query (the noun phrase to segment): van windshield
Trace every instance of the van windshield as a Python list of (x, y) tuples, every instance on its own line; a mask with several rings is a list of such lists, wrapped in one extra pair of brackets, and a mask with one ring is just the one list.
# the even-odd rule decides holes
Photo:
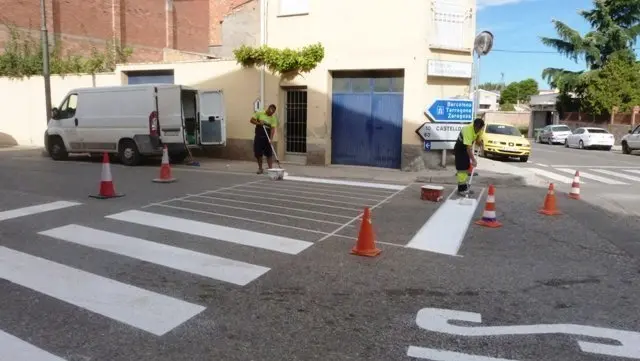
[(521, 134), (519, 130), (513, 126), (503, 125), (489, 124), (491, 125), (487, 125), (486, 130), (485, 132), (489, 134), (496, 134), (514, 136), (521, 136)]

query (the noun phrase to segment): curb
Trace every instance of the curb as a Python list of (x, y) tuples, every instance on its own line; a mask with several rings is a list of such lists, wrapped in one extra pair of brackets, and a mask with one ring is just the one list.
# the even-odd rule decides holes
[[(526, 186), (531, 184), (524, 176), (504, 175), (479, 175), (474, 177), (473, 183), (483, 185), (491, 185), (489, 184), (504, 186)], [(420, 176), (415, 179), (415, 182), (420, 183), (430, 183), (452, 185), (458, 184), (454, 175), (450, 176)]]

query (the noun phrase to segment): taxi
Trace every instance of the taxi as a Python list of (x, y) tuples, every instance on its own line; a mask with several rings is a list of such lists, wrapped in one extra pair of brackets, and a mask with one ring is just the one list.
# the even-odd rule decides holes
[(480, 150), (480, 156), (485, 157), (516, 157), (522, 162), (527, 162), (531, 152), (531, 145), (528, 139), (513, 125), (497, 123), (487, 123), (484, 128), (481, 136), (482, 146)]

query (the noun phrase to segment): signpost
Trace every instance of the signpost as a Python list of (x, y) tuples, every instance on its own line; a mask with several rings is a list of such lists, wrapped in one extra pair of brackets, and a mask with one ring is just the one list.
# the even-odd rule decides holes
[(454, 148), (455, 142), (464, 124), (460, 123), (437, 123), (425, 122), (415, 131), (424, 141), (424, 151), (435, 150), (449, 150)]
[(436, 99), (429, 108), (426, 109), (425, 114), (435, 122), (451, 122), (468, 123), (473, 121), (473, 111), (474, 103), (472, 100), (462, 99)]

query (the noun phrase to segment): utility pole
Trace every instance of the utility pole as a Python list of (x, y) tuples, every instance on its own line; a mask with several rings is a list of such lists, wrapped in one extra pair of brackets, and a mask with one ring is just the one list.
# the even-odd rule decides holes
[(50, 75), (49, 62), (49, 48), (48, 35), (46, 13), (45, 0), (40, 0), (41, 20), (41, 38), (43, 57), (43, 74), (45, 90), (46, 112), (46, 120), (47, 124), (51, 117), (51, 111), (52, 107), (51, 98)]

